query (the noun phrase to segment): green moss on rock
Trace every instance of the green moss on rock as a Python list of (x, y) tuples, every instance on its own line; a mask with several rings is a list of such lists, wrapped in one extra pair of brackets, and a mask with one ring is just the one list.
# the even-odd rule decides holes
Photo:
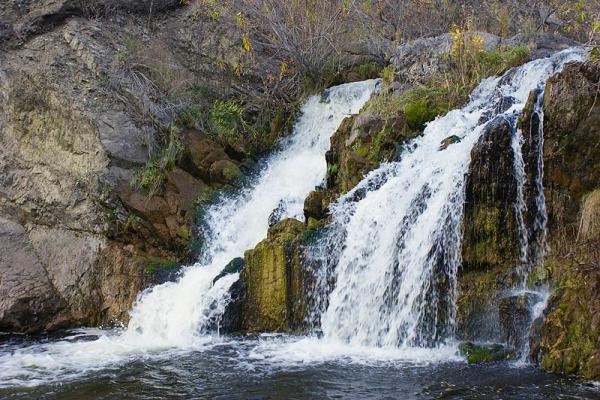
[(259, 332), (266, 331), (273, 332), (292, 331), (300, 329), (304, 316), (303, 274), (301, 264), (301, 246), (303, 234), (306, 229), (303, 223), (294, 219), (285, 219), (270, 228), (266, 239), (261, 242), (253, 249), (246, 252), (244, 258), (245, 266), (241, 274), (241, 293), (237, 301), (239, 305), (239, 329), (251, 332)]
[(515, 357), (515, 353), (505, 348), (505, 346), (498, 344), (484, 345), (480, 345), (469, 342), (459, 344), (459, 351), (467, 360), (471, 364), (494, 362), (512, 359)]

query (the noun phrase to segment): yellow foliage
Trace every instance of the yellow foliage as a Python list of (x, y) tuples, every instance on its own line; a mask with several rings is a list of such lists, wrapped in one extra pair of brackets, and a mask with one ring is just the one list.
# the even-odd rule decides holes
[(288, 69), (288, 65), (286, 61), (282, 61), (280, 65), (280, 69), (279, 78), (280, 81), (284, 78), (286, 73)]
[(244, 34), (242, 38), (242, 46), (245, 51), (249, 53), (252, 53), (252, 45), (247, 34)]

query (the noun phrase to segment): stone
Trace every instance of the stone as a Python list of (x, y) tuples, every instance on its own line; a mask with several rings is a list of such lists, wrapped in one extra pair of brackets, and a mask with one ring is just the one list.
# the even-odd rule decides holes
[(453, 144), (458, 143), (462, 140), (461, 138), (455, 135), (453, 135), (444, 139), (440, 144), (439, 151), (441, 151), (445, 150), (449, 146)]
[(220, 279), (225, 276), (230, 274), (237, 273), (241, 272), (245, 265), (244, 258), (238, 257), (230, 261), (223, 269), (213, 280), (213, 284)]
[(210, 182), (218, 184), (233, 184), (242, 174), (238, 166), (233, 162), (229, 160), (218, 160), (211, 165), (210, 170)]
[(320, 220), (324, 219), (328, 213), (328, 206), (331, 200), (332, 194), (326, 191), (312, 191), (306, 198), (304, 204), (304, 215), (307, 221), (311, 219)]
[(481, 345), (469, 342), (459, 344), (459, 351), (467, 360), (469, 364), (474, 364), (485, 363), (509, 360), (515, 358), (515, 354), (503, 346), (499, 344), (485, 345)]
[(183, 164), (185, 169), (194, 176), (200, 176), (206, 182), (211, 182), (211, 177), (210, 170), (213, 163), (222, 160), (228, 160), (229, 158), (224, 149), (217, 143), (198, 131), (192, 130), (185, 130), (183, 133), (183, 138), (188, 150), (184, 157)]
[(223, 325), (227, 331), (269, 332), (291, 332), (300, 330), (305, 316), (304, 274), (302, 270), (302, 236), (306, 229), (303, 223), (294, 219), (285, 219), (270, 228), (266, 239), (262, 241), (253, 249), (246, 252), (244, 256), (245, 266), (241, 273), (239, 284), (233, 286), (234, 301), (228, 306)]
[(56, 317), (67, 308), (67, 304), (58, 296), (43, 265), (38, 259), (34, 249), (29, 242), (24, 227), (17, 222), (0, 217), (0, 270), (0, 330), (32, 332), (48, 328)]
[(523, 349), (529, 340), (529, 331), (533, 322), (532, 317), (533, 308), (538, 303), (543, 300), (540, 295), (529, 291), (528, 293), (518, 294), (502, 298), (498, 304), (501, 335), (502, 341), (507, 344), (510, 348), (517, 349)]

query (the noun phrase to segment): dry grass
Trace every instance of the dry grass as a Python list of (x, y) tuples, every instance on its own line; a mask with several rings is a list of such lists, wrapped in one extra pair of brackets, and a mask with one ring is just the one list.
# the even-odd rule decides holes
[(600, 237), (600, 188), (588, 194), (583, 198), (577, 239), (579, 241), (585, 241)]

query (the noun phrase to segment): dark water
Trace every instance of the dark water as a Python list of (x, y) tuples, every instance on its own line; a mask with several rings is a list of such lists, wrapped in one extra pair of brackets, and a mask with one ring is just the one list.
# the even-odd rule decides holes
[[(542, 372), (532, 367), (517, 367), (508, 362), (482, 365), (471, 365), (458, 361), (438, 363), (395, 361), (391, 360), (363, 362), (342, 358), (325, 361), (284, 363), (270, 360), (268, 352), (264, 357), (257, 355), (257, 339), (230, 339), (201, 351), (173, 353), (159, 357), (146, 357), (87, 373), (70, 381), (49, 383), (34, 387), (0, 388), (0, 399), (266, 399), (600, 399), (600, 389), (592, 384)], [(2, 351), (5, 355), (9, 348), (19, 344), (5, 342)]]

